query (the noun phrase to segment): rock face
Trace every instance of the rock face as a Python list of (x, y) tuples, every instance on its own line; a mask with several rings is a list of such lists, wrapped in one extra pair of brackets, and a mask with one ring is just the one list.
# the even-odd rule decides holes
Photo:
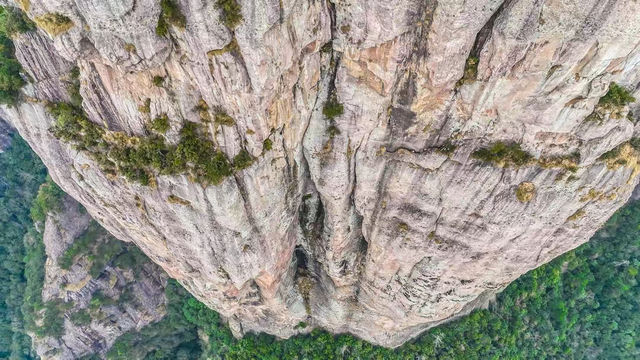
[[(129, 331), (134, 331), (163, 318), (165, 314), (165, 302), (164, 288), (167, 279), (163, 271), (153, 263), (138, 263), (132, 268), (117, 266), (111, 261), (100, 262), (105, 256), (126, 257), (126, 249), (96, 224), (77, 202), (67, 197), (64, 201), (59, 212), (48, 215), (43, 234), (47, 258), (43, 291), (43, 300), (49, 304), (57, 303), (57, 307), (61, 310), (57, 321), (64, 321), (63, 336), (32, 336), (34, 349), (44, 359), (75, 359), (89, 355), (104, 355), (119, 336)], [(69, 258), (68, 269), (62, 268), (60, 262), (75, 244), (77, 256)], [(81, 247), (77, 242), (84, 242)], [(145, 259), (142, 255), (137, 259)]]
[[(346, 1), (298, 0), (238, 1), (243, 19), (233, 31), (225, 25), (215, 1), (176, 0), (186, 26), (169, 26), (168, 36), (157, 36), (155, 29), (162, 10), (158, 0), (31, 0), (27, 15), (35, 19), (52, 12), (65, 15), (74, 26), (53, 37), (41, 30), (16, 37), (17, 56), (34, 82), (24, 89), (27, 101), (16, 108), (3, 107), (0, 116), (9, 120), (42, 158), (56, 182), (119, 239), (133, 242), (199, 299), (224, 315), (237, 335), (250, 331), (265, 331), (285, 338), (318, 325), (334, 332), (350, 332), (375, 343), (394, 347), (432, 326), (475, 308), (518, 276), (583, 243), (629, 197), (639, 179), (638, 153), (632, 140), (637, 129), (627, 104), (608, 109), (599, 102), (614, 81), (637, 96), (640, 79), (640, 2), (631, 0), (537, 1), (532, 0), (478, 1), (358, 0)], [(70, 101), (67, 80), (74, 65), (80, 68), (82, 107), (91, 121), (112, 131), (148, 137), (148, 121), (165, 113), (170, 119), (166, 140), (174, 144), (185, 121), (202, 122), (218, 106), (235, 120), (224, 125), (205, 123), (212, 141), (231, 159), (245, 149), (256, 161), (216, 185), (203, 186), (186, 175), (156, 175), (150, 187), (128, 181), (120, 174), (105, 174), (89, 154), (55, 138), (49, 130), (55, 121), (45, 108), (46, 102)], [(506, 155), (524, 150), (532, 156), (512, 167), (505, 158), (472, 153), (496, 145), (512, 144)]]
[(10, 134), (14, 131), (9, 124), (8, 124), (1, 119), (0, 120), (0, 152), (3, 152), (11, 143), (11, 138)]

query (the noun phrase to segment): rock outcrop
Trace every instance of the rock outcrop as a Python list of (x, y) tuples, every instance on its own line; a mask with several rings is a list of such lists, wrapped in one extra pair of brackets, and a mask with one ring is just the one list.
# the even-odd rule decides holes
[(10, 127), (10, 125), (0, 119), (0, 152), (2, 152), (10, 145), (11, 141), (11, 134), (14, 130)]
[[(625, 96), (640, 94), (640, 3), (632, 0), (537, 1), (531, 0), (452, 1), (308, 0), (237, 1), (241, 15), (216, 8), (216, 0), (174, 0), (171, 12), (162, 9), (160, 0), (33, 0), (20, 3), (42, 29), (15, 37), (16, 55), (33, 82), (24, 88), (25, 102), (16, 107), (3, 107), (0, 116), (9, 120), (42, 158), (56, 182), (117, 238), (134, 243), (199, 299), (225, 316), (236, 334), (261, 330), (284, 338), (320, 325), (333, 332), (350, 332), (375, 343), (396, 347), (425, 329), (477, 307), (518, 276), (583, 243), (627, 199), (638, 182), (637, 117), (629, 111), (630, 101), (611, 101), (618, 83)], [(103, 131), (100, 141), (135, 149), (141, 138), (157, 138), (176, 145), (187, 122), (199, 123), (207, 141), (236, 165), (217, 185), (200, 181), (192, 164), (182, 164), (182, 172), (125, 167), (122, 158), (102, 157), (55, 137), (50, 130), (56, 123), (46, 104), (75, 101), (68, 92), (77, 65), (84, 114)], [(124, 178), (144, 179), (147, 186)], [(162, 136), (150, 128), (168, 130)]]
[[(112, 237), (96, 224), (78, 203), (66, 196), (58, 212), (48, 214), (43, 233), (43, 239), (47, 256), (43, 294), (43, 299), (47, 307), (57, 306), (58, 316), (52, 318), (44, 317), (42, 327), (51, 327), (50, 321), (63, 322), (63, 329), (60, 336), (47, 335), (43, 336), (32, 335), (34, 349), (44, 359), (75, 359), (90, 355), (104, 356), (119, 336), (129, 331), (135, 331), (164, 317), (166, 301), (164, 291), (167, 276), (158, 266), (145, 260), (144, 255), (136, 256), (130, 253), (131, 249)], [(138, 263), (131, 263), (131, 259), (136, 259)]]

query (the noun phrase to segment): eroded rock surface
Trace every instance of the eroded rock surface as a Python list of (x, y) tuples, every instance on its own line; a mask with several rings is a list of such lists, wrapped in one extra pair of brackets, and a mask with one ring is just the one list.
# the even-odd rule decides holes
[[(44, 285), (42, 290), (43, 300), (48, 307), (56, 306), (61, 314), (53, 320), (64, 322), (61, 336), (32, 336), (34, 349), (44, 359), (75, 359), (91, 355), (104, 356), (119, 336), (130, 331), (135, 331), (164, 317), (166, 304), (164, 290), (166, 275), (158, 266), (145, 260), (143, 255), (127, 258), (129, 249), (111, 236), (92, 220), (79, 203), (66, 196), (59, 211), (48, 215), (43, 232), (43, 239), (47, 256)], [(69, 250), (75, 246), (75, 256), (69, 256)], [(38, 325), (51, 328), (52, 324), (43, 323)], [(131, 263), (130, 259), (136, 259), (139, 263)], [(67, 256), (67, 265), (62, 264)]]
[[(297, 324), (302, 321), (336, 332), (347, 331), (379, 344), (397, 346), (425, 329), (473, 308), (522, 274), (583, 243), (629, 197), (638, 180), (638, 151), (629, 143), (638, 131), (626, 105), (594, 121), (588, 120), (614, 81), (638, 97), (640, 78), (640, 3), (632, 0), (382, 1), (378, 0), (328, 1), (291, 0), (239, 1), (243, 20), (233, 31), (224, 25), (214, 0), (176, 0), (186, 20), (186, 28), (170, 27), (168, 37), (155, 35), (161, 1), (31, 0), (28, 13), (32, 19), (51, 12), (66, 15), (74, 26), (54, 37), (41, 30), (15, 38), (18, 58), (34, 82), (24, 89), (27, 100), (17, 108), (3, 107), (0, 116), (9, 119), (45, 162), (56, 182), (118, 238), (133, 242), (199, 299), (224, 315), (237, 334), (260, 330), (286, 338), (303, 330)], [(55, 121), (45, 108), (46, 102), (70, 101), (67, 80), (74, 65), (79, 67), (83, 108), (91, 121), (110, 130), (147, 137), (149, 120), (166, 113), (171, 122), (166, 141), (175, 142), (185, 121), (202, 122), (201, 98), (211, 110), (219, 106), (235, 120), (231, 126), (206, 123), (212, 141), (231, 159), (245, 149), (256, 159), (251, 166), (228, 177), (220, 184), (204, 186), (185, 175), (156, 175), (152, 187), (129, 182), (120, 174), (106, 175), (88, 153), (56, 139), (49, 130)], [(472, 153), (499, 142), (517, 144), (534, 158), (518, 167), (478, 160)], [(343, 112), (331, 121), (322, 112), (331, 97), (343, 106)], [(523, 182), (530, 191), (524, 197), (516, 194)], [(164, 77), (160, 86), (154, 85), (154, 77)]]

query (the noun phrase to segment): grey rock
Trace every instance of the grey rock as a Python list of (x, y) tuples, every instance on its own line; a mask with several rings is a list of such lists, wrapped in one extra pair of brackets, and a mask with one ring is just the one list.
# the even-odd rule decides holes
[[(298, 0), (240, 1), (244, 21), (232, 32), (225, 28), (212, 1), (178, 0), (187, 21), (186, 30), (172, 28), (170, 38), (156, 37), (154, 28), (160, 9), (157, 1), (31, 1), (30, 17), (57, 10), (71, 18), (77, 26), (53, 39), (41, 31), (17, 38), (18, 58), (36, 81), (23, 91), (32, 99), (17, 108), (2, 108), (0, 116), (9, 119), (43, 159), (56, 182), (119, 239), (133, 242), (199, 299), (229, 319), (236, 334), (262, 330), (285, 338), (319, 325), (334, 332), (350, 332), (378, 344), (395, 347), (426, 329), (473, 309), (522, 274), (583, 243), (629, 198), (638, 181), (637, 156), (631, 153), (625, 166), (609, 167), (598, 157), (639, 133), (625, 115), (598, 123), (585, 121), (613, 80), (640, 96), (640, 4), (632, 0), (567, 2), (558, 0), (456, 1), (317, 1)], [(74, 64), (81, 69), (83, 107), (91, 120), (112, 130), (141, 135), (148, 120), (165, 112), (172, 120), (167, 139), (174, 142), (183, 121), (200, 121), (194, 107), (202, 97), (211, 107), (220, 106), (237, 121), (233, 127), (209, 127), (217, 144), (230, 158), (246, 148), (258, 161), (216, 186), (203, 187), (184, 176), (158, 176), (156, 189), (105, 176), (88, 155), (54, 139), (48, 130), (54, 121), (42, 102), (66, 100), (66, 86), (60, 81)], [(499, 141), (516, 142), (537, 158), (581, 153), (578, 171), (532, 165), (505, 169), (471, 158), (472, 151)], [(321, 112), (331, 91), (345, 108), (332, 124)], [(523, 204), (514, 195), (519, 184), (526, 181), (535, 185), (535, 197)], [(470, 54), (478, 57), (477, 79), (460, 82)], [(450, 156), (435, 151), (448, 140), (458, 146)], [(137, 111), (147, 98), (151, 99), (150, 115)], [(234, 40), (237, 52), (215, 53)], [(151, 84), (155, 75), (166, 77), (164, 88)], [(274, 150), (263, 153), (262, 144), (269, 136)], [(168, 202), (170, 194), (188, 201), (189, 205)], [(302, 320), (312, 325), (303, 330), (295, 326)], [(332, 52), (320, 51), (332, 39)], [(122, 51), (129, 42), (136, 51)], [(340, 130), (329, 135), (330, 125)]]
[[(47, 256), (45, 267), (45, 279), (42, 293), (44, 302), (57, 300), (67, 304), (68, 308), (63, 311), (64, 321), (64, 335), (59, 338), (50, 336), (40, 337), (32, 334), (34, 349), (42, 359), (74, 359), (93, 354), (103, 357), (115, 342), (118, 337), (129, 331), (135, 331), (162, 319), (166, 313), (166, 299), (164, 293), (167, 278), (165, 273), (153, 263), (136, 264), (135, 269), (123, 269), (108, 265), (96, 279), (89, 274), (92, 263), (86, 250), (78, 253), (68, 270), (61, 268), (58, 263), (60, 258), (71, 245), (86, 231), (91, 219), (78, 203), (69, 197), (64, 197), (60, 211), (48, 214), (43, 232), (43, 239)], [(100, 293), (118, 302), (114, 305), (104, 305), (97, 309), (91, 308), (91, 300)], [(92, 317), (88, 323), (74, 323), (71, 316), (78, 311), (86, 312)], [(95, 240), (105, 237), (106, 233)]]

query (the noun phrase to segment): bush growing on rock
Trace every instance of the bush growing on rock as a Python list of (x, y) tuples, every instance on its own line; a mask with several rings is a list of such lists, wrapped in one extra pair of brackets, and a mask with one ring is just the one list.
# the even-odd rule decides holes
[(235, 125), (235, 120), (229, 115), (220, 107), (215, 107), (214, 110), (215, 111), (214, 118), (214, 122), (217, 124), (225, 126), (231, 126)]
[[(81, 109), (65, 103), (48, 105), (48, 110), (57, 119), (51, 130), (56, 137), (64, 141), (73, 143), (77, 149), (87, 151), (101, 167), (103, 171), (112, 174), (122, 174), (127, 180), (137, 182), (143, 185), (152, 185), (156, 174), (167, 175), (188, 174), (194, 180), (204, 184), (218, 185), (226, 177), (232, 174), (233, 169), (224, 153), (216, 149), (216, 145), (210, 140), (199, 124), (187, 121), (179, 132), (180, 140), (176, 145), (167, 144), (162, 136), (154, 135), (143, 137), (130, 136), (119, 132), (110, 132), (89, 121)], [(161, 132), (167, 128), (168, 118), (161, 117), (153, 122), (152, 127)], [(240, 164), (246, 167), (246, 159), (243, 155)]]
[(329, 120), (333, 120), (344, 113), (344, 108), (342, 104), (338, 102), (337, 96), (333, 95), (332, 94), (324, 105), (323, 109), (323, 113)]
[(217, 8), (221, 10), (222, 14), (222, 22), (230, 29), (235, 29), (240, 23), (243, 19), (240, 6), (236, 0), (217, 0), (216, 4)]
[(161, 5), (161, 11), (156, 30), (156, 34), (160, 36), (166, 36), (168, 33), (168, 26), (172, 25), (184, 30), (186, 26), (186, 18), (181, 11), (175, 0), (161, 0), (160, 7)]
[(504, 167), (516, 167), (523, 166), (529, 163), (534, 158), (530, 154), (523, 150), (521, 148), (520, 144), (512, 143), (508, 144), (503, 142), (498, 142), (488, 147), (482, 148), (472, 153), (472, 157), (482, 161), (492, 163)]
[(73, 21), (68, 17), (62, 14), (58, 13), (49, 13), (42, 15), (35, 18), (35, 23), (41, 28), (47, 32), (51, 36), (55, 37), (69, 30), (74, 27)]
[(523, 203), (526, 203), (532, 200), (535, 195), (536, 189), (534, 184), (530, 182), (523, 182), (518, 185), (518, 186), (515, 192), (518, 200)]
[(602, 106), (623, 107), (637, 100), (632, 96), (628, 90), (614, 82), (612, 82), (609, 87), (608, 92), (604, 96), (599, 99), (598, 105)]
[(35, 222), (43, 222), (46, 218), (47, 214), (50, 212), (59, 210), (61, 200), (64, 195), (64, 192), (53, 181), (48, 175), (46, 182), (40, 186), (39, 190), (30, 210), (32, 220)]
[(253, 164), (253, 158), (249, 153), (247, 150), (243, 149), (234, 157), (233, 161), (233, 165), (236, 170), (242, 170), (249, 167)]
[(169, 118), (166, 114), (162, 114), (154, 119), (151, 123), (151, 128), (159, 133), (163, 134), (167, 132), (170, 128)]

